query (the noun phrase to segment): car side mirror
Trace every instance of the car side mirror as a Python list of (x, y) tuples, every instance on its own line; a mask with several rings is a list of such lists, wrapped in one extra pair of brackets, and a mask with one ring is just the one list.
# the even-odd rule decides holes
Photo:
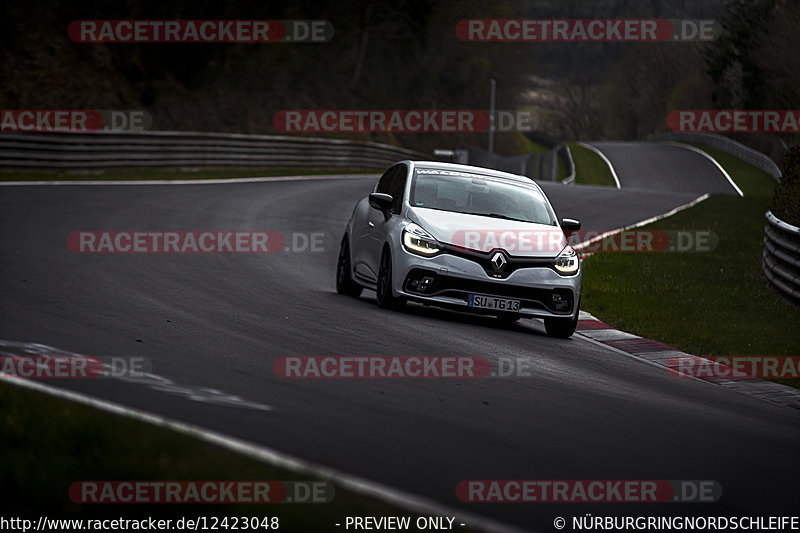
[(581, 224), (578, 220), (567, 218), (561, 219), (561, 227), (564, 234), (568, 239), (576, 232), (581, 229)]
[(393, 201), (393, 196), (383, 193), (371, 193), (369, 196), (369, 205), (373, 208), (382, 212), (387, 220), (391, 217), (390, 211)]

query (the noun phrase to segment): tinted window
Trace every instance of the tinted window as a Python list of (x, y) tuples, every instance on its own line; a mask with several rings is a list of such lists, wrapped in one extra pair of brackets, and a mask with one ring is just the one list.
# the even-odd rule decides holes
[(404, 165), (399, 165), (396, 169), (391, 178), (390, 185), (390, 190), (389, 194), (393, 197), (393, 203), (391, 209), (392, 213), (399, 214), (402, 208), (402, 204), (404, 193), (407, 174), (407, 167)]
[(386, 171), (380, 179), (375, 190), (375, 192), (387, 194), (392, 194), (389, 192), (391, 188), (390, 184), (397, 167), (391, 167)]
[(408, 169), (405, 165), (396, 165), (387, 170), (381, 178), (376, 188), (375, 192), (387, 194), (391, 195), (394, 200), (390, 211), (396, 214), (401, 212), (404, 191)]

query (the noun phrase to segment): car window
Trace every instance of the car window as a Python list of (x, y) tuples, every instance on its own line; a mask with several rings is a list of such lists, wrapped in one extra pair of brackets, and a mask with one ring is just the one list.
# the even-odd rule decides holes
[(399, 164), (388, 169), (380, 179), (376, 187), (375, 192), (387, 194), (391, 195), (393, 199), (393, 203), (390, 210), (393, 213), (397, 214), (401, 212), (403, 198), (408, 170), (407, 166), (403, 164)]
[(408, 171), (406, 165), (398, 165), (393, 172), (389, 185), (390, 189), (389, 193), (393, 198), (392, 208), (390, 209), (392, 213), (399, 214), (402, 208), (402, 204), (405, 188), (407, 173)]
[(476, 174), (425, 169), (417, 169), (412, 185), (410, 204), (415, 207), (511, 219), (542, 224), (554, 225), (555, 221), (548, 206), (547, 201), (539, 190), (504, 180)]
[(391, 181), (397, 167), (393, 166), (388, 169), (382, 176), (379, 181), (376, 187), (375, 192), (379, 193), (390, 194), (391, 185)]

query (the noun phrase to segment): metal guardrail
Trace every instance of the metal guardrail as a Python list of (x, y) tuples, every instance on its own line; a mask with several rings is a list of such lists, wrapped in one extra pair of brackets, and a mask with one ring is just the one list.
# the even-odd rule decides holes
[(85, 169), (135, 167), (346, 167), (382, 168), (403, 159), (422, 159), (424, 155), (415, 151), (373, 142), (284, 136), (164, 131), (136, 132), (110, 132), (100, 131), (88, 133), (0, 133), (0, 168), (59, 169)]
[(566, 163), (568, 172), (568, 176), (562, 180), (562, 184), (571, 184), (575, 181), (576, 175), (576, 171), (573, 159), (568, 145), (565, 143), (559, 146), (564, 153), (563, 155), (565, 163)]
[(762, 268), (765, 276), (771, 285), (793, 302), (800, 305), (800, 229), (777, 218), (772, 212), (768, 210), (766, 217), (768, 223), (765, 228)]
[(557, 177), (558, 159), (559, 155), (562, 157), (568, 174), (562, 181), (562, 183), (570, 183), (574, 182), (575, 176), (575, 168), (571, 153), (568, 146), (562, 141), (551, 136), (547, 133), (543, 131), (527, 131), (523, 134), (530, 140), (550, 148), (548, 152), (531, 154), (531, 158), (529, 162), (529, 168), (535, 168), (535, 171), (529, 171), (528, 175), (535, 174), (538, 178), (556, 182)]
[(745, 162), (763, 170), (772, 176), (778, 181), (782, 178), (782, 173), (779, 167), (771, 158), (764, 154), (729, 138), (718, 134), (696, 132), (688, 133), (684, 133), (673, 132), (659, 135), (654, 138), (657, 140), (668, 140), (680, 142), (697, 142), (723, 151), (732, 155)]

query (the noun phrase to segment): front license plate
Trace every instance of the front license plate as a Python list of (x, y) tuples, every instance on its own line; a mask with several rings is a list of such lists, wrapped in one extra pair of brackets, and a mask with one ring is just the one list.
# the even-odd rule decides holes
[(500, 298), (475, 295), (469, 295), (469, 307), (514, 312), (518, 312), (520, 309), (520, 301), (518, 300)]

